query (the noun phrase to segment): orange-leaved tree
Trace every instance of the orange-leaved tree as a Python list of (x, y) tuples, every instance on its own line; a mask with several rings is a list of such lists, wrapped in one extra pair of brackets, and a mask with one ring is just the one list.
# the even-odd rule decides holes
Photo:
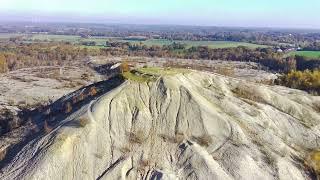
[(123, 61), (121, 64), (120, 69), (122, 73), (127, 72), (131, 71), (130, 70), (130, 69), (129, 65), (127, 61)]
[(4, 54), (0, 54), (0, 73), (3, 73), (7, 72), (8, 68), (6, 60), (6, 56), (5, 58)]

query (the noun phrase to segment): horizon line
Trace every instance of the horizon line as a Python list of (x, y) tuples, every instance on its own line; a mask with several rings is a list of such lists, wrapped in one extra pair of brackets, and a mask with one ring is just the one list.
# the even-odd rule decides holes
[(0, 19), (0, 23), (20, 23), (41, 24), (86, 24), (107, 25), (123, 25), (144, 26), (171, 26), (192, 27), (196, 27), (217, 28), (227, 28), (254, 29), (259, 29), (264, 30), (262, 29), (270, 30), (274, 29), (279, 30), (319, 30), (320, 32), (320, 27), (300, 27), (286, 26), (288, 27), (282, 26), (252, 26), (248, 25), (250, 26), (224, 25), (206, 25), (202, 24), (200, 25), (195, 24), (191, 24), (165, 23), (134, 23), (114, 22), (107, 22), (87, 21), (76, 21), (68, 20), (64, 21), (54, 20), (45, 21), (41, 20), (40, 21), (20, 20), (6, 20)]

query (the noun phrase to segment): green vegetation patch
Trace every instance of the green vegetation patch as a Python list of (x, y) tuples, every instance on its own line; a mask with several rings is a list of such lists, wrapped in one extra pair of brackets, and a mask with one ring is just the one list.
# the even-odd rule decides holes
[(289, 55), (297, 55), (306, 57), (311, 58), (319, 58), (320, 60), (320, 51), (296, 51), (294, 52), (290, 52)]
[(138, 71), (144, 74), (148, 74), (157, 76), (172, 75), (183, 73), (188, 73), (191, 71), (187, 69), (173, 68), (166, 68), (152, 67), (148, 67), (146, 68), (142, 68), (138, 69)]
[(133, 70), (131, 71), (122, 73), (123, 77), (128, 80), (135, 81), (141, 83), (153, 81), (157, 80), (155, 79), (157, 78), (146, 74), (142, 74), (137, 71)]
[(130, 70), (132, 71), (122, 73), (125, 79), (134, 81), (139, 82), (145, 82), (156, 81), (159, 77), (163, 76), (172, 75), (183, 73), (189, 73), (190, 71), (191, 70), (184, 69), (166, 68), (150, 67), (146, 67), (148, 68), (141, 68), (137, 70)]

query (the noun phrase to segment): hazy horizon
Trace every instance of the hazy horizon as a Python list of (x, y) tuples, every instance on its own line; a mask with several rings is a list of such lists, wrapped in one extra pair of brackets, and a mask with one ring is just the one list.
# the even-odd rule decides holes
[(125, 0), (120, 1), (112, 0), (105, 1), (101, 0), (91, 0), (90, 2), (82, 0), (72, 0), (66, 1), (58, 0), (54, 1), (38, 0), (22, 1), (24, 0), (0, 0), (0, 21), (17, 21), (40, 22), (67, 22), (100, 23), (137, 24), (164, 25), (183, 25), (206, 26), (254, 27), (286, 28), (315, 29), (320, 29), (320, 22), (316, 20), (320, 13), (317, 9), (320, 5), (320, 1), (310, 0), (308, 3), (296, 0), (291, 1), (287, 0), (280, 1), (272, 0), (225, 0), (227, 1), (211, 0), (196, 1), (194, 0), (186, 1), (178, 0), (174, 1), (164, 0), (153, 0), (155, 1), (139, 0), (135, 1)]

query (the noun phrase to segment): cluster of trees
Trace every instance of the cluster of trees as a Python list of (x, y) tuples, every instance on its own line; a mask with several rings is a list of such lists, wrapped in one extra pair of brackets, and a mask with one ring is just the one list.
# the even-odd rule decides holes
[(122, 55), (136, 56), (159, 57), (181, 58), (184, 59), (197, 59), (216, 60), (237, 61), (256, 62), (262, 64), (270, 70), (282, 72), (287, 72), (298, 69), (298, 70), (313, 69), (319, 67), (320, 61), (316, 60), (310, 60), (300, 56), (294, 57), (284, 57), (284, 53), (275, 52), (273, 48), (261, 48), (253, 49), (245, 47), (230, 48), (216, 49), (211, 49), (205, 46), (186, 48), (184, 44), (174, 43), (170, 45), (161, 46), (153, 46), (149, 47), (145, 45), (139, 44), (122, 43), (118, 42), (118, 46), (114, 48), (101, 49), (100, 52), (101, 55), (124, 56)]
[(63, 43), (43, 43), (21, 44), (9, 44), (0, 44), (0, 73), (28, 67), (41, 66), (67, 65), (73, 64), (85, 59), (89, 55), (99, 55), (99, 52), (94, 49), (89, 49)]
[(262, 64), (270, 70), (281, 72), (289, 72), (292, 70), (298, 70), (315, 69), (320, 67), (320, 61), (318, 60), (307, 59), (301, 56), (291, 57), (284, 57), (284, 53), (276, 52), (271, 48), (261, 48), (253, 49), (241, 46), (236, 48), (213, 49), (203, 46), (187, 48), (184, 44), (174, 43), (170, 45), (160, 46), (148, 46), (141, 44), (133, 44), (126, 42), (116, 42), (116, 43), (107, 48), (86, 48), (66, 43), (44, 43), (18, 44), (16, 43), (0, 44), (0, 71), (4, 72), (26, 67), (59, 65), (70, 64), (83, 60), (87, 57), (100, 55), (107, 56), (133, 56), (156, 57), (166, 57), (171, 58), (194, 59), (219, 60), (255, 62)]
[(293, 71), (285, 75), (278, 79), (278, 84), (286, 86), (292, 88), (304, 90), (316, 95), (320, 95), (320, 70), (318, 69), (311, 71), (310, 70), (300, 71)]
[(303, 46), (302, 50), (307, 51), (320, 51), (320, 42), (314, 42), (310, 43), (306, 44), (308, 45)]

